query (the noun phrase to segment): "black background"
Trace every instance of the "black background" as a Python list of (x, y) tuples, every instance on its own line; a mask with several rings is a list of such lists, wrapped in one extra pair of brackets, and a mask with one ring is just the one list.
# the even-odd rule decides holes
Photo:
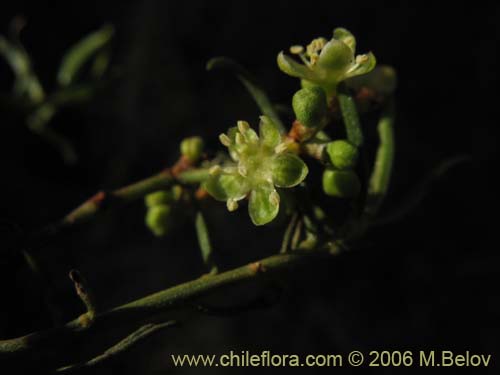
[[(202, 317), (157, 336), (103, 369), (103, 373), (145, 374), (217, 372), (209, 369), (173, 369), (169, 353), (224, 353), (230, 350), (271, 351), (275, 353), (334, 353), (352, 350), (450, 350), (492, 354), (493, 366), (498, 364), (499, 311), (496, 182), (497, 74), (498, 8), (494, 3), (452, 4), (441, 10), (438, 2), (385, 2), (189, 1), (183, 2), (150, 0), (142, 1), (4, 2), (1, 7), (0, 32), (5, 33), (12, 17), (23, 14), (29, 23), (21, 36), (35, 63), (35, 68), (46, 88), (54, 87), (55, 72), (63, 51), (85, 34), (110, 21), (116, 28), (112, 60), (126, 71), (119, 81), (99, 94), (89, 106), (60, 112), (51, 125), (74, 141), (81, 160), (76, 167), (66, 167), (53, 149), (27, 130), (20, 115), (2, 107), (0, 137), (2, 250), (13, 248), (14, 224), (26, 232), (56, 219), (100, 188), (113, 188), (146, 177), (176, 160), (180, 138), (196, 134), (209, 138), (208, 147), (217, 147), (216, 136), (241, 118), (256, 124), (259, 113), (251, 98), (230, 74), (205, 72), (205, 61), (214, 56), (229, 55), (250, 69), (275, 102), (288, 104), (298, 82), (279, 72), (275, 62), (277, 53), (293, 44), (303, 44), (320, 35), (329, 36), (333, 27), (346, 26), (357, 38), (359, 52), (373, 51), (380, 63), (394, 65), (399, 75), (396, 167), (387, 209), (395, 206), (433, 166), (446, 157), (467, 153), (474, 161), (456, 168), (434, 185), (431, 193), (409, 218), (370, 233), (363, 248), (323, 264), (312, 266), (295, 274), (281, 302), (274, 307), (229, 318)], [(138, 202), (62, 236), (41, 248), (37, 256), (52, 285), (65, 322), (83, 311), (66, 273), (76, 267), (88, 278), (103, 308), (109, 308), (199, 276), (203, 271), (191, 223), (187, 223), (166, 239), (155, 239), (143, 225), (144, 207)], [(52, 324), (43, 302), (41, 291), (22, 259), (9, 253), (1, 261), (0, 337), (9, 339)], [(244, 210), (229, 217), (220, 206), (211, 215), (214, 241), (223, 267), (232, 267), (273, 253), (279, 247), (278, 227), (253, 228)], [(0, 64), (0, 90), (8, 92), (13, 77), (3, 60)], [(421, 373), (416, 367), (404, 373)]]

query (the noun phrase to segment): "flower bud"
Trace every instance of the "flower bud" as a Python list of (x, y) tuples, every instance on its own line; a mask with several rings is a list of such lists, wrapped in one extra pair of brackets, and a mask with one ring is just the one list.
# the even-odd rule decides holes
[(185, 157), (193, 163), (197, 162), (200, 158), (203, 151), (204, 144), (201, 137), (195, 136), (196, 137), (191, 137), (183, 139), (180, 146), (181, 155)]
[(342, 198), (346, 198), (353, 197), (359, 194), (361, 188), (359, 178), (354, 172), (349, 170), (345, 171), (341, 171), (329, 168), (324, 171), (322, 180), (323, 188), (324, 192), (328, 195), (337, 197)]
[(171, 189), (167, 190), (162, 190), (151, 193), (145, 196), (145, 203), (148, 208), (153, 207), (158, 205), (167, 204), (167, 205), (179, 200), (182, 193), (182, 187), (179, 185), (174, 185)]
[(330, 161), (335, 168), (342, 170), (354, 168), (356, 164), (358, 157), (358, 149), (353, 145), (346, 140), (337, 140), (327, 144), (326, 148), (326, 152), (328, 156)]
[(327, 107), (326, 96), (324, 90), (317, 86), (303, 88), (296, 92), (292, 100), (292, 104), (297, 120), (303, 125), (307, 127), (321, 127), (324, 123), (327, 112)]
[(159, 237), (163, 236), (167, 234), (171, 226), (172, 222), (171, 208), (169, 205), (161, 204), (149, 208), (146, 215), (145, 221), (146, 225), (151, 231), (154, 235)]

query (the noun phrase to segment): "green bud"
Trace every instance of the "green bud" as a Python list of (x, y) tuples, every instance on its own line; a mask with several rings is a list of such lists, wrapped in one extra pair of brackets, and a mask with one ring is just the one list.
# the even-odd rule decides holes
[(317, 86), (303, 88), (296, 92), (292, 100), (292, 104), (297, 120), (306, 127), (318, 127), (322, 126), (327, 113), (327, 105), (325, 93), (323, 89)]
[(145, 221), (146, 225), (151, 231), (154, 235), (159, 237), (163, 236), (167, 234), (171, 226), (172, 222), (171, 207), (165, 204), (161, 204), (149, 208), (146, 214)]
[(193, 163), (199, 160), (203, 151), (204, 143), (201, 137), (196, 136), (194, 137), (185, 138), (181, 143), (180, 147), (181, 155), (189, 159)]
[(324, 192), (328, 195), (342, 198), (346, 198), (353, 197), (359, 194), (361, 188), (359, 178), (354, 172), (349, 170), (345, 171), (341, 171), (329, 168), (324, 171), (322, 180)]
[(171, 189), (158, 191), (151, 193), (145, 196), (145, 203), (148, 208), (163, 204), (170, 204), (175, 202), (179, 200), (182, 193), (182, 187), (178, 185), (174, 185)]
[(353, 145), (346, 140), (337, 140), (327, 144), (326, 148), (326, 152), (328, 155), (330, 161), (335, 168), (343, 170), (353, 168), (356, 164), (358, 157), (358, 149)]

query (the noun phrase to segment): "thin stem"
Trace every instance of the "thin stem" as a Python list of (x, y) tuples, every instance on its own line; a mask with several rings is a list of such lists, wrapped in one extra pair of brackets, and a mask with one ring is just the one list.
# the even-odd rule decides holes
[(295, 228), (298, 218), (298, 214), (296, 211), (292, 216), (288, 225), (285, 231), (280, 251), (282, 254), (287, 252), (290, 244), (291, 238)]

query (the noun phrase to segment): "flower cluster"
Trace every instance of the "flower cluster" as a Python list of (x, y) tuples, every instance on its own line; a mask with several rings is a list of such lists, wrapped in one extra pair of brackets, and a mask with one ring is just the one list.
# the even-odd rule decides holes
[(256, 225), (263, 225), (273, 220), (279, 212), (280, 197), (276, 188), (289, 188), (297, 185), (303, 181), (308, 173), (308, 169), (305, 163), (294, 153), (290, 149), (291, 144), (283, 139), (276, 125), (267, 116), (262, 116), (258, 135), (245, 121), (239, 121), (237, 127), (230, 128), (227, 134), (220, 134), (220, 142), (228, 148), (232, 160), (228, 164), (221, 166), (217, 165), (211, 168), (211, 176), (204, 184), (204, 188), (217, 200), (226, 201), (228, 210), (233, 211), (238, 208), (238, 201), (248, 197), (249, 201), (248, 210), (252, 222)]

